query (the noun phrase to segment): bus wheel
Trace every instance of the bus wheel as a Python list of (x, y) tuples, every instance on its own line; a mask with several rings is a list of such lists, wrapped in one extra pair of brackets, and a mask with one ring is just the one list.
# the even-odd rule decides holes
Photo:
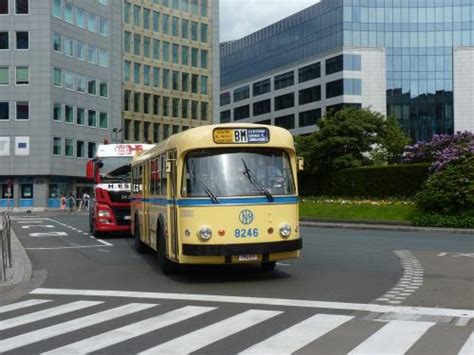
[(134, 246), (137, 252), (141, 254), (145, 253), (147, 251), (147, 247), (146, 246), (140, 239), (140, 233), (139, 222), (137, 218), (135, 218), (134, 237)]
[(164, 236), (164, 232), (161, 223), (158, 225), (160, 225), (158, 229), (158, 257), (163, 273), (167, 275), (175, 273), (177, 270), (177, 265), (171, 261), (167, 258), (166, 247), (166, 241)]
[(95, 220), (91, 218), (90, 221), (90, 229), (91, 233), (95, 238), (99, 239), (103, 237), (103, 235), (102, 233), (97, 231), (95, 227)]
[(261, 267), (262, 271), (273, 271), (275, 269), (276, 265), (276, 261), (272, 261), (270, 262), (265, 262), (261, 263)]

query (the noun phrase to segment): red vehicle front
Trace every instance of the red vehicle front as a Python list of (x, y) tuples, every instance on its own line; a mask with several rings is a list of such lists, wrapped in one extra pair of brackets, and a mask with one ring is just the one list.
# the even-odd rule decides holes
[(151, 148), (151, 145), (142, 145), (113, 144), (109, 145), (99, 145), (96, 158), (88, 162), (87, 167), (87, 177), (95, 182), (95, 193), (90, 205), (90, 229), (94, 236), (100, 237), (110, 233), (130, 233), (130, 201), (129, 199), (131, 190), (130, 179), (130, 166), (133, 155), (137, 152)]

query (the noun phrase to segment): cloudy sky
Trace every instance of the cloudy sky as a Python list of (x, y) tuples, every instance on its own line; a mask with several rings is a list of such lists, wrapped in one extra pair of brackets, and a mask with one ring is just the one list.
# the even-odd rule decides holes
[(220, 0), (220, 42), (241, 38), (245, 36), (299, 11), (310, 6), (320, 0)]

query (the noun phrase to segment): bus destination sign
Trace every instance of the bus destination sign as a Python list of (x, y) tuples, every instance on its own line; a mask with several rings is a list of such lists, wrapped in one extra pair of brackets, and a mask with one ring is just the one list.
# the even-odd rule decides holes
[(270, 139), (269, 132), (267, 128), (233, 128), (229, 129), (215, 129), (213, 132), (213, 139), (216, 144), (261, 144), (268, 143)]

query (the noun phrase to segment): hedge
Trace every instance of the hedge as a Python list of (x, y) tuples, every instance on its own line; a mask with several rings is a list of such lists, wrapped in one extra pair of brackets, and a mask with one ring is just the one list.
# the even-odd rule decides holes
[(430, 164), (409, 164), (347, 169), (324, 174), (313, 174), (306, 172), (302, 172), (299, 176), (299, 187), (301, 196), (327, 196), (350, 197), (385, 198), (395, 197), (402, 198), (413, 197), (421, 188), (423, 184), (428, 178)]

